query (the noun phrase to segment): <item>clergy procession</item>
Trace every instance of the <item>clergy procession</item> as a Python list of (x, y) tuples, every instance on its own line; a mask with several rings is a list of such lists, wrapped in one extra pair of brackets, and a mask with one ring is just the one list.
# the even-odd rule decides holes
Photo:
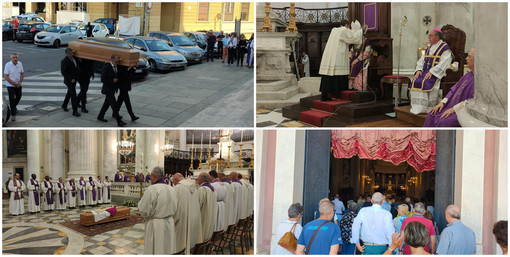
[(41, 209), (47, 211), (73, 209), (77, 207), (93, 206), (111, 203), (111, 184), (107, 175), (103, 182), (100, 175), (96, 178), (89, 177), (88, 181), (85, 181), (83, 175), (77, 183), (73, 178), (66, 182), (60, 177), (58, 181), (54, 181), (47, 175), (43, 181), (37, 181), (36, 174), (32, 174), (28, 183), (24, 183), (20, 178), (20, 176), (17, 172), (14, 179), (10, 178), (5, 189), (9, 195), (9, 213), (15, 216), (25, 214), (24, 197), (25, 191), (28, 196), (28, 213), (32, 214), (41, 212)]
[(231, 171), (228, 177), (223, 173), (218, 173), (214, 171), (200, 173), (196, 180), (192, 178), (186, 178), (180, 173), (176, 173), (171, 177), (171, 181), (165, 180), (165, 175), (161, 167), (155, 167), (150, 174), (150, 180), (151, 184), (146, 190), (138, 205), (140, 213), (145, 219), (144, 254), (209, 254), (214, 251), (223, 253), (225, 247), (229, 248), (230, 254), (240, 254), (236, 250), (236, 238), (238, 236), (242, 254), (250, 249), (252, 237), (250, 231), (253, 227), (254, 186), (240, 174)]

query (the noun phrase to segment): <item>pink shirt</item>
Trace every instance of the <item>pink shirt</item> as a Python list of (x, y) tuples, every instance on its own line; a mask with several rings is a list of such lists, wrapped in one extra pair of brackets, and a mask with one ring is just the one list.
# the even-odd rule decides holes
[[(420, 215), (415, 214), (413, 216), (405, 218), (402, 224), (401, 231), (404, 231), (406, 225), (411, 222), (416, 221), (420, 222), (420, 223), (424, 224), (427, 229), (429, 234), (429, 238), (436, 235), (435, 229), (433, 224), (432, 221)], [(404, 245), (404, 254), (408, 255), (411, 254), (411, 250), (409, 245)], [(430, 240), (424, 248), (425, 251), (430, 253), (430, 248), (429, 246)]]

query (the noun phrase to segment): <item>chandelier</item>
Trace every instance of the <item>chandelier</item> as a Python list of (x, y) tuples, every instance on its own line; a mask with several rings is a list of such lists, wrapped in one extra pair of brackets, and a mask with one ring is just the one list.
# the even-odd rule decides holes
[(169, 156), (173, 151), (174, 149), (174, 145), (169, 143), (171, 142), (167, 138), (167, 134), (170, 133), (165, 131), (165, 145), (161, 146), (160, 149), (163, 153), (165, 157)]
[(128, 140), (128, 137), (125, 131), (124, 131), (123, 135), (123, 139), (119, 142), (118, 143), (117, 149), (120, 154), (124, 156), (125, 156), (129, 155), (132, 152), (134, 148), (134, 144), (132, 141)]

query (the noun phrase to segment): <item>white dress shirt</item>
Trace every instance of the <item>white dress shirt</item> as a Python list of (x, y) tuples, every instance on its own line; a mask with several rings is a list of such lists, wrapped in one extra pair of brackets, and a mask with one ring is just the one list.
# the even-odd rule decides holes
[(334, 202), (335, 208), (335, 213), (338, 214), (343, 214), (343, 211), (345, 211), (345, 207), (343, 203), (343, 202), (338, 199), (335, 198), (332, 202), (333, 204)]
[[(19, 60), (16, 65), (13, 64), (11, 60), (10, 62), (6, 63), (4, 70), (4, 74), (8, 75), (9, 79), (15, 83), (19, 83), (21, 79), (21, 74), (24, 73), (23, 66), (21, 62)], [(10, 81), (5, 80), (7, 88), (8, 87), (13, 87), (15, 86), (8, 82)]]
[(359, 242), (359, 233), (361, 228), (361, 239), (365, 242), (377, 244), (391, 244), (392, 239), (392, 235), (394, 232), (394, 228), (391, 213), (382, 208), (381, 205), (375, 204), (373, 206), (369, 207), (362, 208), (354, 220), (352, 227), (352, 234), (351, 243), (355, 244)]

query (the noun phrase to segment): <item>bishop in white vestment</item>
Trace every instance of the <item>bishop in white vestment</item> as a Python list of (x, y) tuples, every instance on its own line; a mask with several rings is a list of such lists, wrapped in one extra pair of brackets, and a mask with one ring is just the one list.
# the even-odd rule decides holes
[(25, 184), (20, 180), (20, 176), (19, 173), (16, 173), (15, 178), (9, 182), (8, 187), (9, 191), (13, 193), (10, 194), (9, 209), (9, 213), (13, 215), (19, 215), (24, 214), (24, 199), (23, 192), (26, 188)]
[(40, 201), (40, 187), (39, 183), (36, 178), (36, 174), (32, 174), (31, 177), (32, 177), (29, 181), (27, 185), (29, 198), (28, 201), (28, 209), (29, 213), (33, 213), (40, 212)]

